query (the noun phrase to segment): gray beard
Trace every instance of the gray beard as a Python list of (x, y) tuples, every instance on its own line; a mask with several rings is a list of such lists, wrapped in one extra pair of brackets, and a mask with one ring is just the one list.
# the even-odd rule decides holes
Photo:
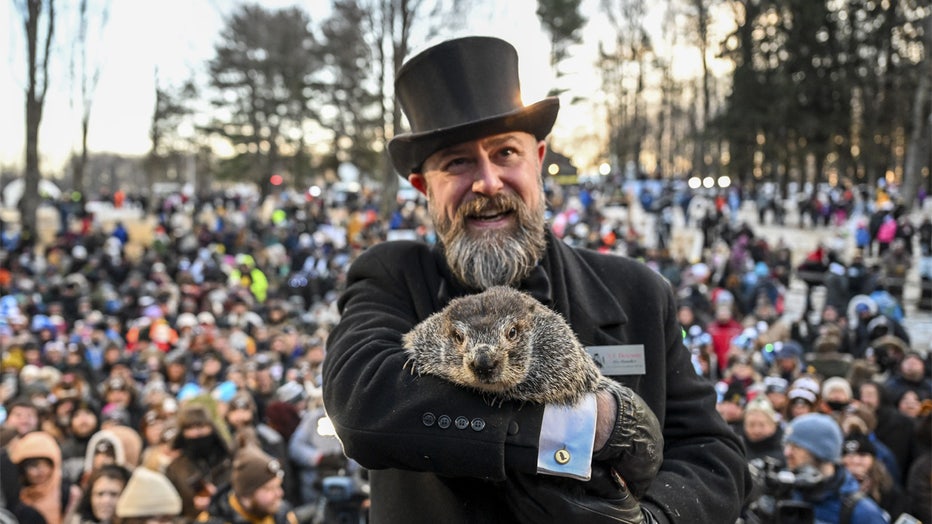
[[(447, 262), (454, 276), (471, 289), (483, 290), (496, 285), (515, 285), (528, 276), (544, 254), (546, 243), (543, 199), (538, 209), (530, 209), (518, 198), (509, 194), (491, 198), (482, 196), (461, 206), (453, 220), (447, 220), (431, 211), (436, 230), (443, 246)], [(512, 228), (505, 230), (471, 232), (466, 229), (466, 216), (489, 208), (503, 211), (507, 210), (515, 212), (516, 222)]]

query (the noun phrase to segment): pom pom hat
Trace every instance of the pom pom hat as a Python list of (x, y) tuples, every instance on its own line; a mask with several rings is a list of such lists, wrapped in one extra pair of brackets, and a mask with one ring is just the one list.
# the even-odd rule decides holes
[(265, 484), (275, 478), (282, 478), (284, 474), (282, 467), (278, 460), (267, 454), (254, 445), (247, 445), (238, 451), (234, 457), (231, 481), (233, 492), (240, 497), (248, 497)]

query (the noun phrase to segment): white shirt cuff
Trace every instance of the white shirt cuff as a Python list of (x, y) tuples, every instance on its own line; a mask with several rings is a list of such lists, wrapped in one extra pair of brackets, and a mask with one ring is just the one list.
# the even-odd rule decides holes
[(545, 407), (539, 440), (537, 473), (575, 478), (581, 480), (589, 480), (591, 475), (591, 459), (593, 452), (596, 425), (597, 409), (596, 397), (593, 392), (584, 396), (582, 400), (574, 406), (553, 405), (548, 403)]

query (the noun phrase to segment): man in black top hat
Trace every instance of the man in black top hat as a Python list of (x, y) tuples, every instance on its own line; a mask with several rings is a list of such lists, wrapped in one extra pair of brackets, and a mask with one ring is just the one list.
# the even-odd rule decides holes
[[(372, 246), (353, 263), (340, 303), (341, 321), (330, 334), (323, 369), (324, 402), (348, 456), (371, 469), (371, 519), (383, 522), (735, 522), (748, 485), (743, 449), (738, 438), (715, 412), (716, 395), (710, 382), (696, 375), (683, 342), (672, 287), (645, 265), (626, 258), (568, 247), (549, 232), (544, 219), (546, 205), (541, 174), (548, 135), (558, 112), (558, 99), (551, 98), (526, 106), (521, 103), (516, 50), (497, 38), (470, 37), (441, 42), (407, 61), (396, 74), (396, 93), (413, 131), (394, 137), (388, 146), (395, 169), (427, 197), (439, 245), (399, 241)], [(602, 372), (616, 384), (570, 407), (508, 403), (492, 406), (480, 395), (431, 376), (413, 376), (404, 369), (403, 334), (454, 299), (497, 285), (516, 287), (567, 318), (581, 343), (608, 358)]]

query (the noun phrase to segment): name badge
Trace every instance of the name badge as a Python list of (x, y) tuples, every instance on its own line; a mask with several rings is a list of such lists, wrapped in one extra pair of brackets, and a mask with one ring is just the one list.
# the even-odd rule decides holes
[(644, 375), (646, 371), (644, 346), (640, 344), (624, 345), (589, 346), (585, 348), (603, 375), (610, 376), (635, 375)]

